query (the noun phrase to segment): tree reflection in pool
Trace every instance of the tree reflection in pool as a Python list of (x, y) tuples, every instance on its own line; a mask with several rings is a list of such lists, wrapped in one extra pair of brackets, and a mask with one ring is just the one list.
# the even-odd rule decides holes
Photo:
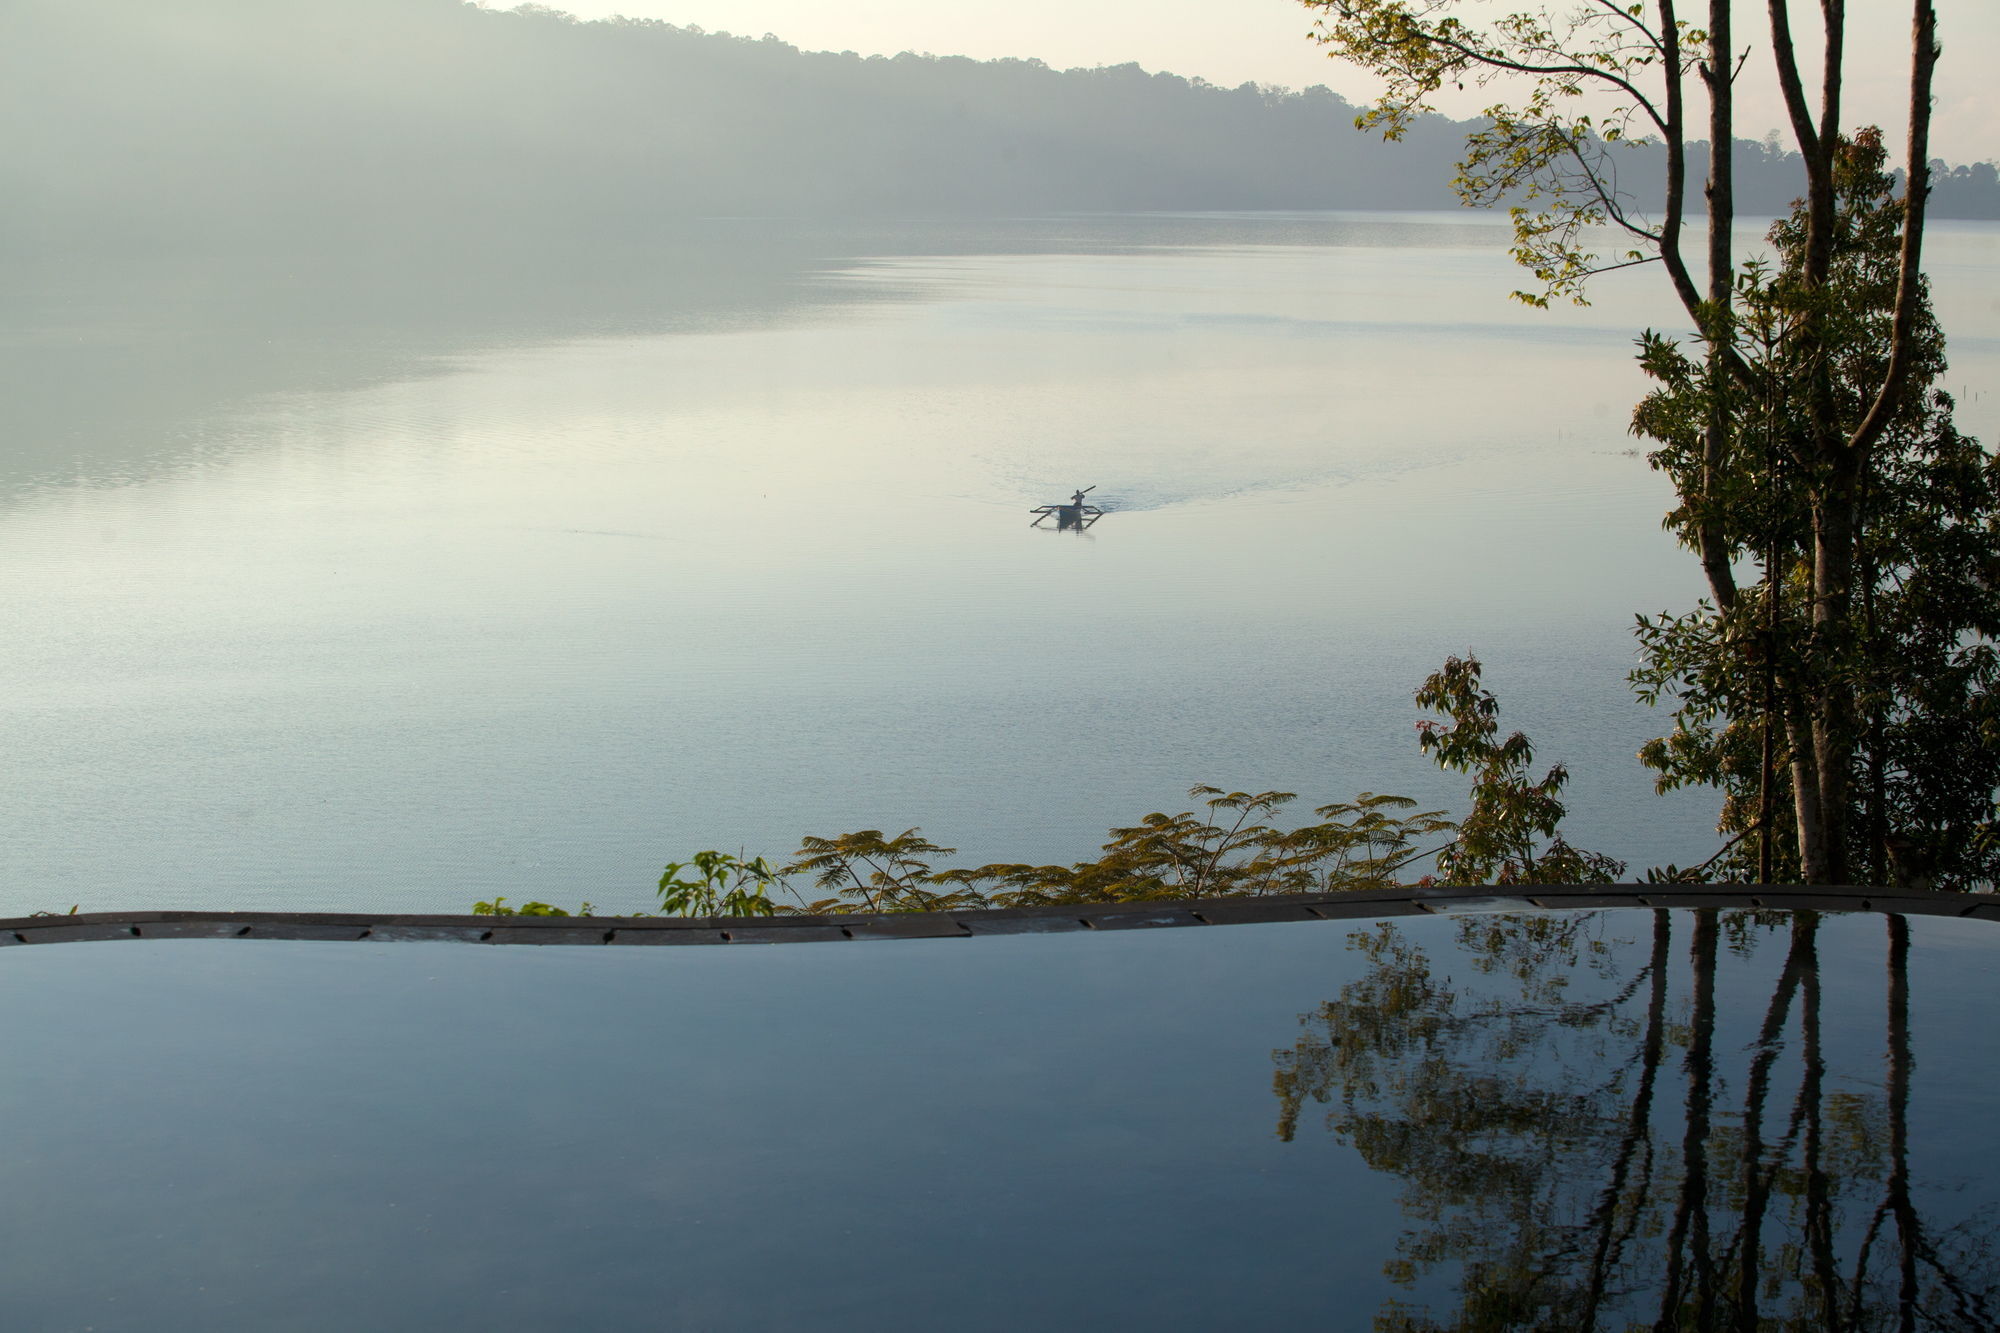
[[(1820, 918), (1811, 912), (1651, 913), (1650, 947), (1620, 948), (1608, 936), (1636, 919), (1621, 912), (1459, 920), (1456, 979), (1392, 922), (1351, 937), (1374, 966), (1311, 1014), (1295, 1047), (1275, 1054), (1280, 1138), (1290, 1142), (1321, 1104), (1326, 1125), (1376, 1170), (1400, 1177), (1408, 1226), (1384, 1272), (1413, 1295), (1421, 1279), (1455, 1274), (1457, 1307), (1441, 1316), (1424, 1300), (1391, 1299), (1375, 1318), (1378, 1330), (1681, 1329), (1993, 1329), (2000, 1307), (1993, 1208), (1967, 1204), (1962, 1181), (1913, 1175), (1910, 921), (1886, 915), (1880, 986), (1843, 976), (1837, 997), (1823, 994), (1817, 954)], [(1829, 1050), (1821, 1031), (1826, 1007), (1874, 1004), (1883, 1038), (1876, 1050)]]

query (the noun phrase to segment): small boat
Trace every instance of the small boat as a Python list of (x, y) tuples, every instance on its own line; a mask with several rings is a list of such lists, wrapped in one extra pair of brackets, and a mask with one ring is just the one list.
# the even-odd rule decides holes
[(1038, 527), (1051, 515), (1056, 516), (1058, 530), (1085, 530), (1104, 514), (1103, 510), (1086, 502), (1085, 496), (1096, 487), (1094, 486), (1075, 491), (1070, 502), (1044, 505), (1029, 511), (1036, 515), (1030, 526)]

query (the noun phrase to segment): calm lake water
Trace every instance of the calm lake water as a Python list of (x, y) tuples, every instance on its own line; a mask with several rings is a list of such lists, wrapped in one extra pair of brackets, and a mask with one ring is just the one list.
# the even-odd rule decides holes
[[(803, 834), (918, 825), (966, 862), (1076, 859), (1149, 810), (1184, 808), (1190, 784), (1299, 791), (1303, 807), (1386, 790), (1457, 808), (1465, 788), (1417, 753), (1411, 690), (1450, 653), (1479, 653), (1512, 725), (1573, 770), (1574, 840), (1644, 866), (1712, 851), (1712, 797), (1655, 797), (1632, 752), (1668, 724), (1629, 697), (1632, 614), (1691, 605), (1699, 571), (1658, 527), (1671, 497), (1623, 429), (1643, 385), (1629, 354), (1639, 328), (1680, 324), (1650, 268), (1605, 275), (1591, 309), (1526, 310), (1497, 223), (1458, 216), (1254, 215), (1083, 219), (845, 233), (735, 223), (640, 256), (556, 256), (462, 272), (154, 274), (127, 282), (41, 273), (10, 302), (0, 533), (6, 826), (0, 911), (160, 907), (459, 910), (494, 894), (640, 909), (663, 862), (707, 846), (784, 856)], [(1963, 429), (1993, 441), (2000, 365), (2000, 228), (1951, 223), (1929, 243)], [(1112, 513), (1084, 535), (1029, 530), (1028, 509), (1088, 485)]]

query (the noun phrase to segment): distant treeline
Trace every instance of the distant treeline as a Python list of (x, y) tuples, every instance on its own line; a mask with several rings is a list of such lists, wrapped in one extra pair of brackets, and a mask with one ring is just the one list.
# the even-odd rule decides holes
[[(435, 0), (12, 0), (0, 49), (0, 110), (11, 130), (0, 143), (0, 240), (12, 247), (86, 253), (94, 247), (362, 248), (422, 241), (643, 239), (664, 220), (689, 216), (947, 215), (1087, 211), (1452, 207), (1447, 183), (1467, 125), (1433, 117), (1395, 146), (1353, 129), (1354, 107), (1327, 89), (1226, 88), (1133, 66), (1057, 71), (1037, 61), (805, 52), (769, 36), (753, 40), (647, 20), (578, 21), (550, 8), (495, 10)], [(1799, 189), (1796, 159), (1754, 142), (1737, 143), (1739, 209), (1779, 214)], [(2000, 182), (1991, 163), (1947, 170), (1939, 163), (1935, 216), (2000, 218)], [(1626, 179), (1643, 201), (1657, 168), (1654, 150), (1635, 147)]]

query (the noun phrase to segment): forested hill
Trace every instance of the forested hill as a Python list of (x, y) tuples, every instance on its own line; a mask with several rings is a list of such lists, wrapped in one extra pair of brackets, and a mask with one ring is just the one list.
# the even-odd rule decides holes
[[(640, 237), (673, 216), (1017, 214), (1052, 211), (1451, 207), (1447, 184), (1466, 126), (1438, 118), (1391, 146), (1352, 128), (1355, 108), (1327, 90), (1226, 89), (1133, 65), (1059, 72), (1036, 61), (804, 52), (771, 37), (754, 40), (650, 21), (579, 22), (551, 9), (494, 10), (435, 0), (12, 0), (0, 57), (0, 112), (13, 130), (0, 144), (1, 238), (12, 246), (63, 250), (96, 245), (301, 247), (477, 237), (548, 239)], [(1778, 212), (1796, 192), (1795, 162), (1742, 142), (1738, 194), (1744, 212)], [(1935, 194), (1935, 215), (2000, 217), (2000, 186), (1990, 165), (1951, 173)], [(1627, 181), (1650, 175), (1635, 161)]]

